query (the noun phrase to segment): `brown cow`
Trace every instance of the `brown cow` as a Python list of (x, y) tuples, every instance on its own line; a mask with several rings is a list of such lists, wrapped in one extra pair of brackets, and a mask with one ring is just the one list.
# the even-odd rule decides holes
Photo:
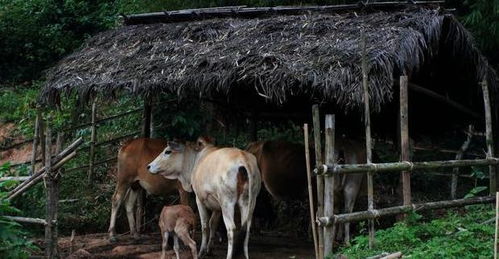
[[(255, 156), (245, 151), (235, 148), (218, 148), (208, 143), (203, 139), (199, 139), (197, 145), (170, 142), (162, 154), (149, 164), (148, 168), (153, 175), (159, 173), (170, 179), (179, 179), (184, 189), (188, 191), (194, 191), (196, 195), (196, 200), (201, 219), (202, 231), (202, 242), (199, 254), (208, 253), (221, 215), (222, 215), (227, 230), (228, 244), (227, 259), (232, 258), (234, 245), (239, 245), (234, 241), (235, 223), (235, 208), (239, 207), (241, 219), (241, 230), (240, 234), (244, 234), (244, 257), (249, 258), (248, 248), (249, 236), (253, 212), (256, 202), (256, 198), (260, 190), (261, 182), (260, 174)], [(212, 211), (208, 226), (208, 210)]]
[(171, 206), (165, 206), (160, 214), (159, 225), (161, 230), (162, 242), (162, 252), (161, 259), (165, 259), (169, 236), (172, 232), (174, 241), (174, 249), (177, 259), (180, 259), (178, 239), (179, 237), (185, 245), (188, 245), (191, 250), (192, 256), (193, 259), (197, 259), (196, 242), (191, 237), (193, 231), (195, 227), (196, 217), (194, 213), (190, 207), (185, 205), (175, 205)]
[(167, 145), (166, 140), (142, 138), (130, 140), (121, 147), (118, 154), (117, 171), (117, 182), (115, 191), (112, 197), (112, 209), (109, 230), (109, 237), (111, 241), (115, 241), (115, 224), (118, 210), (126, 197), (126, 211), (131, 235), (137, 238), (138, 233), (135, 227), (134, 211), (138, 193), (137, 184), (145, 190), (148, 194), (161, 195), (170, 195), (177, 191), (179, 192), (181, 204), (188, 204), (188, 193), (184, 191), (178, 181), (165, 179), (164, 177), (153, 175), (148, 172), (146, 167)]
[[(252, 153), (256, 156), (262, 176), (262, 181), (269, 192), (275, 199), (292, 200), (298, 200), (306, 197), (307, 183), (306, 167), (304, 146), (283, 141), (260, 141), (249, 144), (247, 148), (248, 152)], [(349, 174), (336, 181), (335, 191), (338, 198), (343, 194), (344, 208), (343, 210), (346, 214), (352, 212), (361, 186), (364, 178), (364, 174)], [(339, 163), (365, 163), (366, 159), (364, 146), (357, 142), (343, 138), (336, 139), (336, 152)], [(347, 222), (345, 225), (345, 241), (349, 244), (350, 234), (350, 226)]]

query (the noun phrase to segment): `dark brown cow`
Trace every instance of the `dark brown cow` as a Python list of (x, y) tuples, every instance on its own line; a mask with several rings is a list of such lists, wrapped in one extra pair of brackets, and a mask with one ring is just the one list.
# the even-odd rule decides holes
[[(247, 150), (255, 155), (262, 175), (262, 181), (265, 187), (274, 198), (286, 200), (296, 200), (306, 198), (307, 182), (304, 146), (283, 141), (262, 141), (249, 144)], [(342, 210), (346, 213), (352, 212), (365, 174), (348, 174), (335, 182), (336, 202), (339, 204), (338, 198), (343, 198), (344, 205)], [(365, 163), (366, 159), (365, 150), (363, 145), (355, 141), (349, 140), (345, 138), (340, 138), (336, 140), (336, 151), (338, 163)], [(350, 238), (349, 223), (345, 224), (345, 240), (348, 244)], [(339, 205), (334, 207), (338, 209)]]
[(120, 149), (118, 154), (117, 171), (117, 182), (115, 191), (112, 198), (112, 209), (109, 230), (109, 238), (114, 241), (115, 231), (115, 224), (118, 210), (126, 197), (126, 209), (130, 230), (130, 234), (135, 237), (138, 237), (138, 233), (135, 227), (134, 211), (138, 193), (138, 189), (134, 188), (138, 184), (149, 194), (160, 195), (164, 196), (179, 192), (181, 204), (188, 204), (188, 193), (183, 190), (180, 184), (177, 180), (170, 180), (158, 175), (153, 175), (149, 173), (146, 167), (154, 158), (158, 156), (167, 145), (167, 141), (159, 139), (140, 138), (126, 142)]

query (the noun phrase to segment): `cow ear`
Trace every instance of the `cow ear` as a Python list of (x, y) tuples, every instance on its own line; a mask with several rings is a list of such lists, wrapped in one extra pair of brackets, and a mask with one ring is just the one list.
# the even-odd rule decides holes
[(196, 145), (199, 150), (200, 150), (207, 146), (208, 145), (213, 145), (214, 143), (214, 138), (210, 137), (206, 137), (202, 136), (204, 137), (199, 137), (196, 142)]

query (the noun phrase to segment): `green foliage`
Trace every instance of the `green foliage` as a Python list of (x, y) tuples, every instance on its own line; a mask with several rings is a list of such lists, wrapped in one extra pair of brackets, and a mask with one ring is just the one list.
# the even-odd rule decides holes
[(354, 238), (352, 247), (343, 247), (336, 253), (345, 255), (349, 258), (364, 258), (387, 252), (394, 252), (401, 251), (406, 257), (415, 258), (491, 258), (493, 254), (493, 247), (494, 225), (481, 224), (494, 216), (494, 210), (492, 206), (488, 205), (477, 205), (475, 206), (469, 206), (465, 209), (451, 211), (444, 217), (426, 222), (423, 221), (423, 217), (414, 213), (409, 215), (406, 221), (396, 223), (392, 228), (376, 231), (376, 245), (374, 249), (369, 249), (367, 235), (360, 235)]
[(464, 24), (474, 35), (481, 48), (489, 58), (496, 66), (499, 61), (499, 56), (497, 49), (499, 46), (499, 0), (466, 0), (464, 3), (464, 8), (468, 11), (463, 16), (462, 20)]
[[(7, 194), (5, 190), (9, 189), (16, 184), (15, 181), (5, 181), (0, 183), (0, 258), (28, 258), (30, 251), (34, 251), (38, 249), (32, 242), (26, 239), (26, 232), (23, 230), (21, 225), (2, 216), (20, 214), (20, 210), (14, 208), (6, 198)], [(3, 176), (8, 170), (8, 165), (3, 164), (0, 168), (0, 176)]]

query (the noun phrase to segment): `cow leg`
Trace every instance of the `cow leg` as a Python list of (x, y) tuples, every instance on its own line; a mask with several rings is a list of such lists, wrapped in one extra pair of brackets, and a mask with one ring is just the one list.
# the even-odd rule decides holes
[[(363, 178), (363, 175), (349, 175), (350, 179), (347, 179), (344, 189), (344, 205), (345, 213), (352, 213), (356, 200), (358, 194), (360, 189)], [(350, 223), (346, 223), (344, 224), (345, 228), (345, 242), (347, 246), (350, 246)]]
[[(196, 201), (200, 217), (202, 232), (202, 240), (200, 249), (199, 253), (199, 257), (201, 257), (205, 255), (206, 254), (207, 246), (208, 230), (209, 232), (208, 225), (208, 213), (207, 209), (202, 203), (196, 195)], [(212, 230), (210, 231), (214, 231), (216, 230)]]
[(176, 256), (177, 259), (180, 259), (179, 252), (179, 247), (178, 238), (177, 234), (175, 234), (173, 235), (174, 243), (174, 249)]
[(136, 229), (134, 215), (134, 211), (138, 195), (139, 194), (137, 190), (130, 189), (126, 202), (126, 209), (129, 226), (130, 230), (130, 234), (133, 238), (138, 239), (139, 237), (138, 233)]
[(234, 218), (235, 206), (235, 202), (225, 202), (222, 206), (222, 213), (224, 222), (226, 227), (227, 233), (228, 242), (227, 259), (231, 259), (233, 255), (234, 245), (234, 234), (236, 226), (235, 225)]
[(212, 248), (212, 243), (214, 239), (219, 224), (221, 213), (220, 211), (213, 211), (211, 217), (209, 221), (209, 227), (210, 231), (209, 236), (207, 247), (207, 254), (210, 254), (211, 246)]
[[(252, 217), (254, 206), (250, 207), (249, 203), (240, 201), (239, 208), (240, 208), (241, 224), (242, 227), (240, 231), (245, 231), (244, 250), (244, 254), (246, 259), (249, 259), (249, 252), (248, 247), (250, 234), (250, 230), (252, 221)], [(246, 227), (246, 229), (242, 228)]]
[(165, 259), (166, 257), (166, 250), (168, 249), (168, 245), (169, 233), (168, 231), (164, 231), (162, 234), (162, 250), (161, 259)]
[(116, 241), (116, 239), (115, 234), (116, 236), (115, 227), (117, 214), (122, 203), (126, 195), (126, 193), (130, 186), (129, 184), (121, 182), (118, 182), (114, 193), (112, 197), (112, 205), (110, 222), (109, 231), (108, 229), (109, 234), (109, 238), (112, 242)]

